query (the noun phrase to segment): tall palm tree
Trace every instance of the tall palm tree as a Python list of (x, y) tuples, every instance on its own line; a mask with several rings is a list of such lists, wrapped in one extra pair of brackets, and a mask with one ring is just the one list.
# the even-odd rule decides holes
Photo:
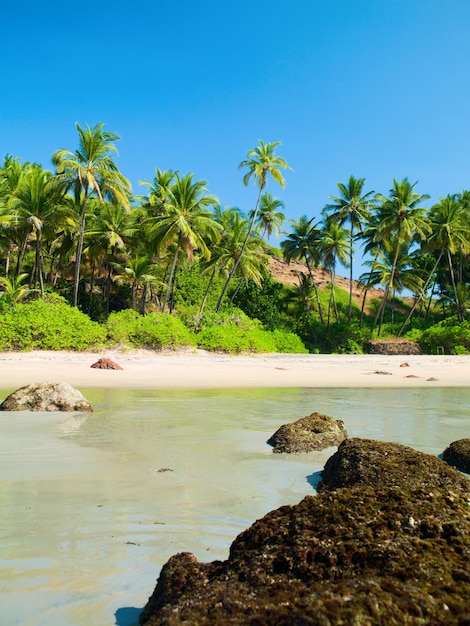
[(73, 292), (73, 306), (77, 306), (80, 275), (80, 268), (86, 225), (87, 204), (90, 196), (96, 195), (102, 203), (105, 198), (122, 204), (125, 208), (129, 208), (129, 196), (131, 192), (131, 184), (120, 172), (114, 160), (118, 154), (115, 142), (120, 139), (117, 134), (104, 130), (104, 123), (98, 123), (92, 127), (83, 128), (76, 123), (79, 139), (79, 146), (75, 152), (65, 149), (61, 149), (55, 152), (52, 158), (52, 162), (56, 167), (58, 181), (67, 189), (73, 191), (80, 218), (79, 232), (76, 253)]
[(153, 231), (160, 250), (164, 250), (174, 247), (173, 258), (162, 311), (166, 310), (175, 274), (179, 254), (182, 250), (189, 261), (193, 261), (195, 249), (200, 250), (204, 258), (210, 258), (211, 253), (207, 243), (207, 238), (217, 240), (220, 235), (220, 228), (218, 224), (213, 218), (209, 208), (217, 203), (217, 197), (207, 194), (206, 182), (202, 180), (194, 181), (194, 174), (188, 174), (182, 177), (176, 172), (174, 181), (168, 191), (168, 201), (165, 205), (165, 213), (147, 220), (153, 224)]
[[(40, 165), (32, 165), (25, 170), (18, 184), (15, 194), (11, 197), (10, 206), (16, 213), (17, 224), (25, 232), (21, 250), (25, 250), (31, 236), (35, 238), (35, 261), (31, 281), (35, 287), (39, 283), (40, 293), (44, 294), (42, 245), (43, 241), (42, 235), (45, 228), (52, 223), (57, 228), (61, 220), (61, 203), (63, 194), (58, 187), (54, 178), (50, 172), (42, 169)], [(19, 258), (18, 273), (21, 261)]]
[(338, 309), (336, 301), (335, 288), (336, 264), (338, 260), (344, 267), (349, 267), (350, 251), (349, 235), (348, 231), (341, 226), (339, 222), (326, 219), (324, 227), (320, 234), (320, 246), (325, 267), (330, 270), (331, 280), (331, 292), (328, 310), (328, 323), (330, 318), (331, 303), (333, 303), (336, 321), (339, 321)]
[(132, 237), (136, 235), (137, 229), (134, 214), (125, 210), (121, 204), (105, 202), (98, 213), (93, 220), (90, 230), (87, 230), (86, 235), (99, 242), (102, 249), (107, 258), (106, 263), (107, 267), (106, 286), (106, 315), (109, 315), (109, 309), (113, 269), (113, 263), (118, 252), (124, 253), (127, 246)]
[(317, 224), (312, 224), (313, 218), (309, 219), (304, 215), (297, 221), (291, 219), (292, 232), (288, 234), (287, 239), (281, 242), (284, 260), (289, 263), (293, 260), (299, 260), (305, 262), (315, 294), (316, 303), (321, 323), (323, 324), (323, 315), (318, 290), (313, 271), (312, 264), (316, 266), (319, 264), (321, 257), (320, 243), (321, 239), (320, 231)]
[(462, 309), (459, 305), (458, 292), (453, 263), (452, 256), (459, 253), (468, 254), (470, 250), (470, 239), (467, 214), (458, 197), (454, 195), (448, 195), (431, 208), (429, 216), (431, 232), (426, 242), (426, 248), (439, 253), (435, 264), (426, 282), (426, 288), (443, 255), (446, 255), (459, 321), (463, 321)]
[(366, 193), (363, 192), (365, 182), (365, 178), (357, 178), (351, 175), (347, 183), (336, 183), (340, 192), (339, 196), (327, 196), (332, 201), (325, 206), (324, 210), (329, 217), (336, 221), (342, 226), (348, 222), (350, 227), (349, 236), (349, 266), (350, 272), (348, 321), (351, 321), (352, 307), (353, 275), (353, 253), (354, 255), (353, 243), (355, 232), (362, 232), (362, 225), (370, 218), (370, 209), (373, 201), (374, 191), (370, 191)]
[(283, 189), (285, 185), (285, 180), (280, 170), (283, 169), (291, 169), (285, 160), (275, 154), (275, 150), (281, 142), (265, 143), (260, 140), (258, 146), (248, 151), (247, 158), (239, 164), (239, 169), (244, 168), (248, 168), (243, 178), (244, 185), (247, 186), (252, 178), (259, 189), (255, 208), (251, 214), (251, 221), (238, 258), (235, 262), (223, 288), (217, 309), (218, 311), (242, 257), (256, 222), (262, 194), (268, 182), (268, 177), (272, 177)]
[[(268, 238), (274, 233), (278, 239), (281, 227), (285, 221), (285, 215), (279, 210), (284, 208), (284, 204), (280, 199), (273, 197), (271, 193), (266, 192), (261, 197), (258, 213), (256, 220), (256, 224), (262, 232), (262, 238)], [(252, 219), (253, 215), (253, 211), (249, 211), (249, 218)]]
[(393, 240), (395, 247), (389, 279), (386, 284), (384, 296), (378, 309), (374, 323), (374, 329), (378, 324), (378, 335), (380, 335), (384, 312), (395, 278), (395, 273), (400, 247), (404, 244), (424, 239), (431, 231), (428, 218), (428, 210), (420, 205), (430, 197), (426, 194), (420, 195), (413, 190), (417, 183), (411, 184), (406, 177), (401, 182), (394, 180), (388, 198), (381, 196), (377, 198), (382, 202), (378, 210), (379, 219), (378, 238)]

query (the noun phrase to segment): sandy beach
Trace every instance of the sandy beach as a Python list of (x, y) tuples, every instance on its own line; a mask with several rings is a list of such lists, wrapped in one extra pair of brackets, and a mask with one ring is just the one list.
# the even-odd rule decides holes
[[(460, 387), (470, 385), (470, 356), (439, 356), (316, 355), (270, 354), (250, 356), (234, 356), (198, 351), (156, 352), (148, 350), (126, 351), (112, 351), (106, 352), (54, 352), (44, 351), (0, 353), (0, 388), (14, 389), (27, 384), (39, 382), (65, 382), (81, 388), (178, 389), (284, 387), (320, 388), (325, 387), (420, 387), (427, 386)], [(104, 370), (90, 367), (99, 359), (107, 357), (120, 365), (123, 370)]]

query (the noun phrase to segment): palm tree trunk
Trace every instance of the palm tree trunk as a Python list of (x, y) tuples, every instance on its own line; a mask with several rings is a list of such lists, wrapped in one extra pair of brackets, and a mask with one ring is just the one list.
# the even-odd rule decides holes
[(434, 274), (443, 255), (443, 251), (441, 251), (430, 273), (429, 274), (427, 279), (418, 298), (416, 298), (412, 308), (403, 324), (398, 333), (398, 337), (400, 337), (404, 329), (414, 313), (414, 312), (418, 305), (425, 296), (426, 290), (431, 279)]
[(350, 323), (352, 315), (352, 303), (353, 281), (353, 251), (352, 247), (353, 241), (353, 222), (351, 218), (350, 235), (350, 261), (349, 296), (348, 319), (348, 323)]
[(393, 284), (396, 267), (398, 259), (399, 249), (399, 244), (400, 240), (398, 235), (397, 238), (397, 242), (393, 261), (389, 280), (386, 287), (383, 299), (380, 305), (378, 310), (374, 322), (373, 331), (375, 328), (379, 319), (378, 336), (380, 336), (384, 317), (384, 313), (388, 298), (390, 294), (391, 288)]
[(463, 322), (463, 318), (457, 289), (456, 285), (454, 272), (453, 267), (451, 254), (449, 249), (447, 249), (447, 254), (449, 267), (454, 295), (457, 310), (457, 314), (459, 322)]
[(215, 277), (217, 270), (217, 264), (216, 264), (212, 273), (210, 277), (208, 285), (204, 294), (204, 295), (199, 312), (199, 315), (202, 316), (206, 304), (207, 298), (209, 293)]
[(321, 305), (317, 286), (313, 273), (312, 269), (308, 260), (308, 256), (304, 256), (305, 260), (309, 273), (314, 290), (317, 306), (318, 311), (320, 319), (322, 326), (324, 322)]
[(80, 268), (83, 249), (84, 238), (85, 234), (86, 214), (87, 204), (89, 189), (87, 184), (84, 190), (84, 195), (80, 220), (80, 225), (79, 236), (76, 255), (75, 266), (73, 290), (73, 306), (76, 307), (78, 303), (78, 293), (80, 277)]
[(260, 188), (255, 208), (251, 222), (249, 228), (242, 245), (239, 253), (235, 261), (227, 279), (225, 283), (221, 294), (218, 301), (216, 308), (216, 312), (219, 312), (221, 306), (224, 298), (228, 289), (230, 283), (237, 269), (244, 252), (249, 239), (253, 230), (254, 225), (258, 212), (261, 196), (265, 185), (260, 185)]
[(179, 251), (179, 242), (176, 247), (171, 269), (164, 300), (162, 307), (162, 312), (164, 312), (167, 307), (168, 302), (174, 275)]

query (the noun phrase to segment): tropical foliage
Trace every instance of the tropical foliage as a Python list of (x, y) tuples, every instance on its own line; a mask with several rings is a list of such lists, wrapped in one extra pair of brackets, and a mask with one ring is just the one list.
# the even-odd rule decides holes
[[(284, 172), (292, 168), (278, 153), (280, 142), (259, 142), (240, 163), (242, 185), (253, 182), (257, 191), (251, 211), (224, 206), (194, 174), (156, 168), (152, 181), (141, 181), (147, 195), (133, 196), (130, 183), (116, 164), (118, 135), (99, 124), (77, 128), (77, 149), (60, 149), (51, 156), (53, 170), (6, 155), (0, 169), (0, 349), (85, 349), (106, 342), (155, 348), (197, 346), (212, 350), (255, 351), (333, 351), (358, 352), (370, 338), (406, 336), (420, 342), (424, 350), (460, 353), (470, 350), (466, 328), (470, 307), (470, 192), (453, 193), (432, 202), (427, 194), (418, 191), (418, 183), (394, 179), (387, 194), (367, 189), (365, 178), (351, 176), (329, 195), (318, 220), (313, 214), (287, 221), (285, 201), (266, 190), (271, 181), (282, 190), (286, 183)], [(269, 268), (275, 258), (283, 258), (292, 279), (277, 283)], [(337, 276), (348, 271), (347, 287)], [(268, 242), (280, 239), (279, 248)]]

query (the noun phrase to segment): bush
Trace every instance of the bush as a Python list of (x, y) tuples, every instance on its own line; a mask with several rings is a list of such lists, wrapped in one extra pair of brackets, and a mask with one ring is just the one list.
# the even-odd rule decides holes
[(423, 331), (419, 343), (423, 352), (434, 353), (440, 351), (443, 347), (445, 354), (462, 354), (470, 352), (470, 323), (466, 321), (458, 322), (457, 317), (452, 317), (438, 323)]
[(89, 350), (103, 345), (106, 338), (106, 330), (77, 309), (68, 305), (60, 298), (55, 297), (44, 301), (39, 299), (29, 303), (16, 305), (15, 309), (6, 310), (0, 313), (0, 350), (18, 350), (23, 351), (35, 349), (50, 350)]
[(179, 319), (171, 315), (162, 313), (153, 313), (143, 316), (130, 308), (110, 315), (107, 324), (107, 330), (108, 338), (115, 343), (131, 345), (135, 347), (170, 348), (175, 349), (182, 346), (194, 345), (195, 341), (194, 336)]
[(296, 334), (279, 330), (274, 330), (272, 334), (276, 350), (274, 351), (281, 353), (306, 354), (308, 351), (301, 340)]
[(197, 345), (202, 348), (212, 351), (222, 351), (234, 354), (247, 351), (254, 352), (275, 352), (276, 348), (272, 333), (257, 328), (253, 328), (248, 330), (237, 326), (223, 326), (219, 325), (206, 328), (196, 335)]

